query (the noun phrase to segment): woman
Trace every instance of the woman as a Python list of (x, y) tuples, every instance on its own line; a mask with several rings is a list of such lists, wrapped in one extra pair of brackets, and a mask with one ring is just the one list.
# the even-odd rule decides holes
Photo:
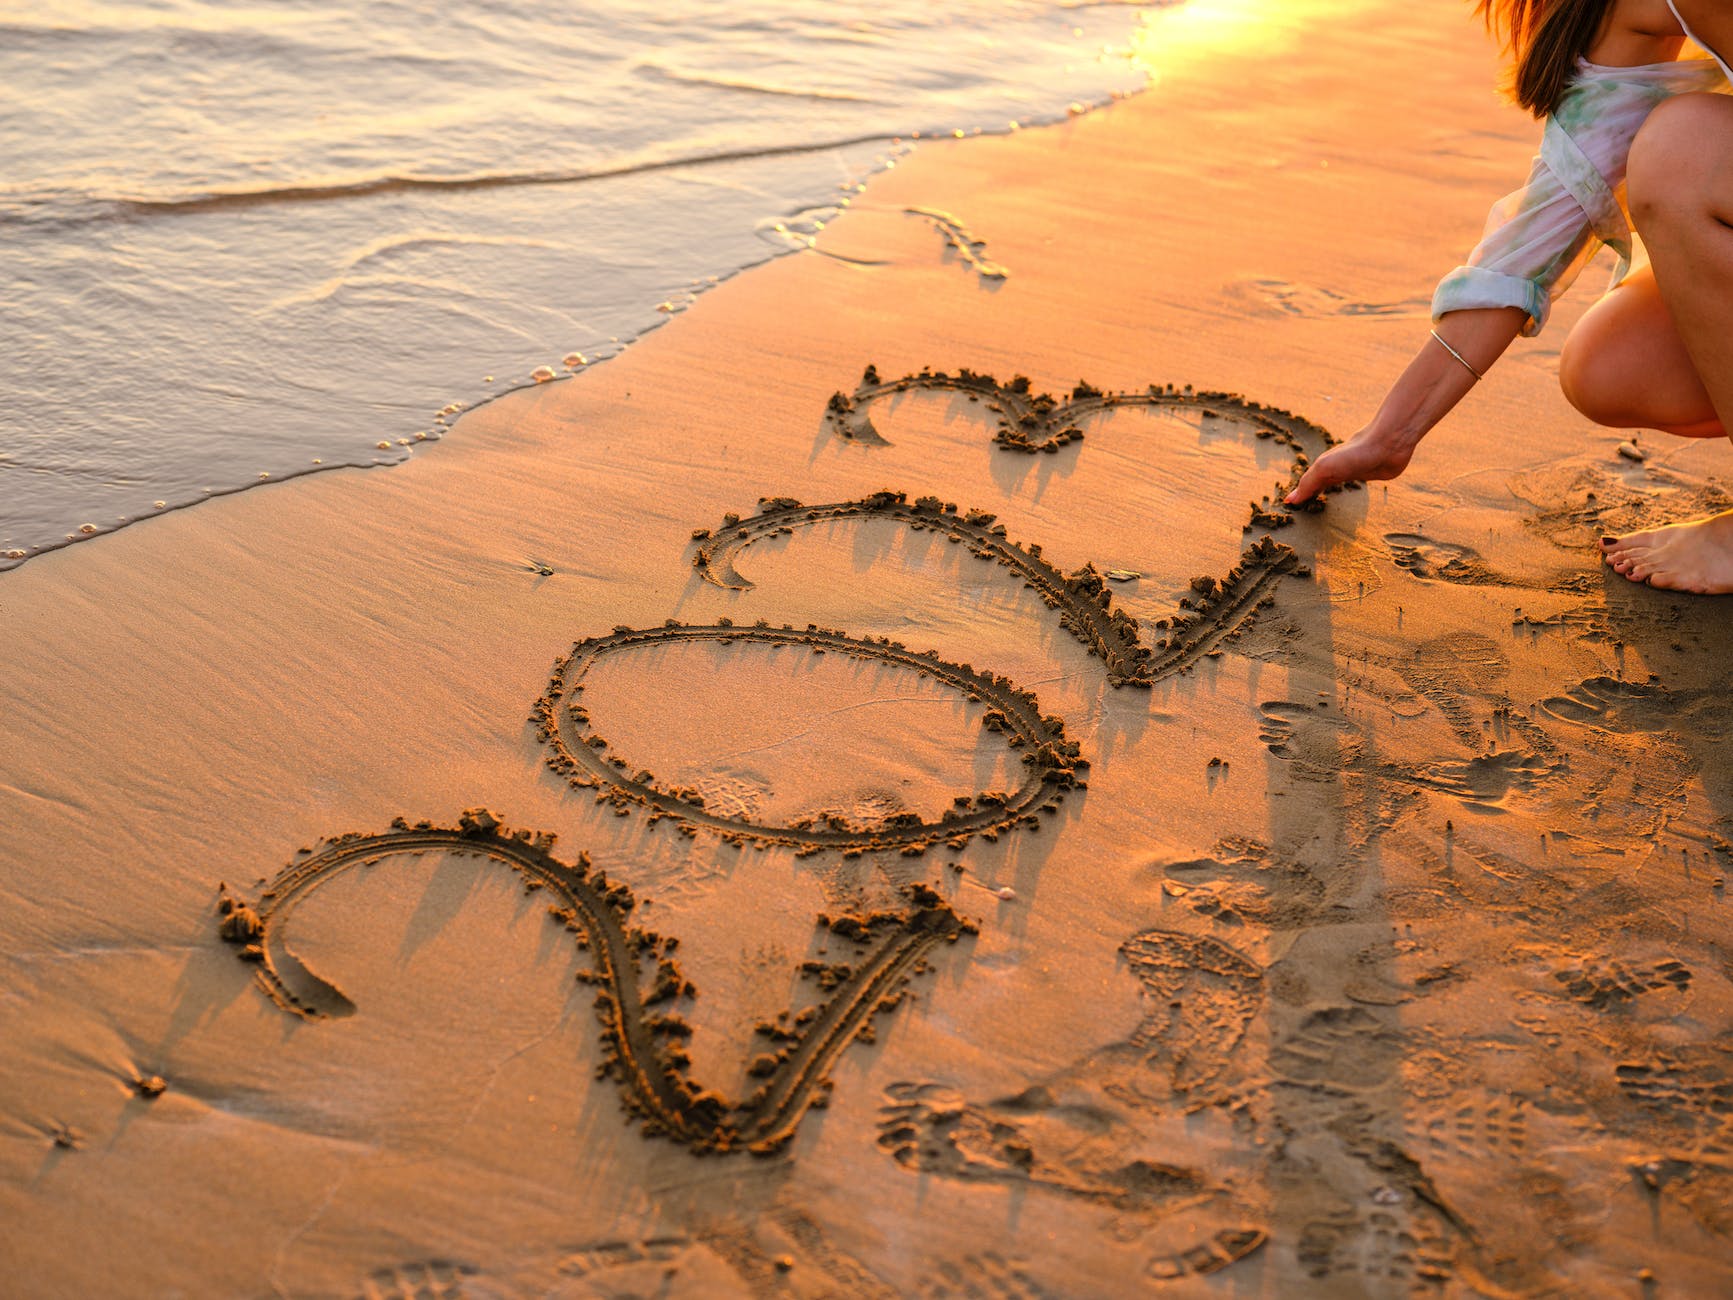
[[(1514, 97), (1547, 125), (1528, 186), (1496, 206), (1482, 245), (1440, 285), (1432, 307), (1436, 329), (1363, 430), (1313, 463), (1287, 500), (1296, 505), (1341, 482), (1391, 479), (1403, 473), (1419, 441), (1454, 407), (1519, 334), (1538, 333), (1552, 305), (1602, 243), (1613, 245), (1628, 268), (1630, 223), (1640, 231), (1650, 259), (1593, 306), (1565, 340), (1559, 373), (1566, 398), (1591, 421), (1615, 427), (1647, 427), (1691, 437), (1724, 437), (1733, 431), (1733, 98), (1726, 94), (1733, 50), (1733, 0), (1481, 0), (1480, 11), (1506, 33), (1516, 56)], [(1600, 541), (1604, 557), (1622, 576), (1657, 587), (1703, 593), (1733, 593), (1733, 510), (1702, 519)], [(1711, 59), (1678, 60), (1687, 36), (1717, 55)], [(1629, 221), (1615, 195), (1626, 184)]]

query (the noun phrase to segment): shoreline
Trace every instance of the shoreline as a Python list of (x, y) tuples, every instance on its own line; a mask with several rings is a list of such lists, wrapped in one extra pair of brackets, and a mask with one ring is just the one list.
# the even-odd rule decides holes
[[(932, 143), (878, 175), (805, 256), (777, 257), (725, 282), (578, 383), (535, 384), (463, 413), (463, 435), (385, 475), (317, 475), (288, 492), (240, 494), (32, 562), (0, 583), (14, 640), (0, 743), (4, 925), (0, 1038), (0, 1213), (14, 1225), (17, 1276), (35, 1290), (503, 1294), (1126, 1294), (1627, 1294), (1644, 1268), (1685, 1293), (1728, 1284), (1723, 1035), (1733, 1028), (1733, 928), (1723, 900), (1733, 809), (1718, 650), (1731, 613), (1609, 583), (1590, 566), (1599, 527), (1713, 495), (1713, 448), (1622, 461), (1612, 430), (1584, 431), (1547, 373), (1586, 291), (1500, 365), (1402, 478), (1281, 524), (1265, 505), (1302, 450), (1206, 392), (1233, 391), (1346, 436), (1424, 335), (1424, 299), (1532, 153), (1534, 133), (1493, 95), (1497, 60), (1468, 19), (1375, 0), (1191, 0), (1154, 25), (1153, 89), (1047, 129)], [(759, 1099), (776, 1151), (703, 1158), (628, 1121), (631, 1098), (710, 1143)], [(927, 369), (999, 377), (949, 390), (899, 380)], [(1196, 401), (1089, 403), (1172, 383)]]
[[(440, 176), (427, 140), (412, 139), (407, 161), (394, 150), (352, 181), (290, 170), (279, 185), (175, 188), (151, 197), (151, 168), (115, 192), (90, 192), (48, 169), (42, 202), (59, 193), (75, 210), (20, 226), (21, 322), (27, 339), (15, 385), (32, 407), (0, 469), (32, 480), (31, 505), (0, 525), (0, 573), (34, 557), (221, 494), (326, 469), (400, 464), (415, 443), (436, 437), (446, 414), (486, 402), (493, 377), (566, 370), (563, 356), (607, 359), (725, 278), (800, 245), (800, 226), (846, 205), (862, 181), (951, 114), (942, 96), (910, 105), (860, 95), (862, 114), (809, 122), (791, 115), (777, 132), (751, 113), (751, 136), (723, 141), (674, 130), (682, 149), (623, 139), (624, 154), (555, 172), (501, 141), (527, 168), (500, 172), (475, 160), (462, 175)], [(128, 280), (134, 309), (103, 322), (111, 356), (72, 384), (61, 378), (94, 325), (32, 272), (42, 260), (78, 247), (95, 263), (107, 249), (92, 221), (128, 230), (135, 262), (156, 277), (150, 286)], [(1039, 99), (1010, 109), (1023, 120), (1062, 120), (1072, 94), (1093, 107), (1107, 103), (1129, 78), (1106, 56), (1091, 56)], [(955, 105), (962, 126), (1005, 120), (1004, 85), (988, 77), (973, 105)], [(247, 264), (253, 285), (203, 277), (226, 259)], [(433, 424), (414, 417), (422, 402), (404, 394), (445, 392)], [(1092, 31), (1136, 22), (1135, 10), (1080, 19)], [(152, 312), (179, 293), (182, 307), (167, 325)], [(237, 346), (252, 320), (270, 322), (270, 331)], [(580, 112), (585, 151), (597, 141), (597, 125)], [(75, 51), (92, 35), (72, 26), (66, 36)], [(308, 202), (325, 205), (314, 218), (289, 215)], [(368, 332), (368, 320), (392, 320), (396, 332)], [(69, 147), (79, 147), (76, 111), (68, 115)], [(185, 244), (204, 250), (204, 258), (176, 260)], [(648, 227), (663, 235), (654, 245), (631, 233)], [(125, 268), (109, 268), (97, 281), (123, 280)], [(518, 197), (489, 199), (481, 192), (508, 189)], [(688, 210), (681, 196), (713, 195)], [(220, 213), (239, 206), (250, 213), (231, 221)], [(746, 83), (716, 94), (751, 95)], [(158, 348), (161, 332), (179, 345)]]

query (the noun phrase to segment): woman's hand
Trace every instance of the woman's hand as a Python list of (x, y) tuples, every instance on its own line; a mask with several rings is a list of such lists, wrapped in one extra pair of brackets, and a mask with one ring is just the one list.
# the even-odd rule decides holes
[(1520, 333), (1530, 317), (1522, 308), (1481, 308), (1449, 312), (1439, 324), (1451, 337), (1429, 338), (1385, 397), (1373, 419), (1347, 442), (1320, 456), (1285, 499), (1287, 505), (1301, 505), (1325, 490), (1347, 482), (1394, 479), (1403, 473), (1420, 441), (1460, 401)]
[(1287, 505), (1301, 505), (1325, 490), (1347, 482), (1395, 479), (1407, 468), (1417, 442), (1368, 427), (1355, 434), (1349, 441), (1326, 452), (1310, 465), (1295, 488), (1284, 498)]

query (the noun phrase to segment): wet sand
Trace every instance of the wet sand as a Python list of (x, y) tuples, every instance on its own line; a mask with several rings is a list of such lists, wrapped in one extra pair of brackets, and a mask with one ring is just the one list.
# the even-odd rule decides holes
[(1487, 203), (1525, 170), (1535, 130), (1495, 99), (1496, 60), (1465, 14), (1370, 0), (1197, 0), (1163, 17), (1153, 91), (1053, 129), (922, 146), (802, 253), (734, 279), (606, 366), (494, 401), (400, 469), (316, 477), (211, 503), (24, 565), (0, 586), (10, 638), (0, 737), (0, 1240), (13, 1284), (30, 1294), (1119, 1296), (1714, 1295), (1733, 1287), (1733, 971), (1724, 881), (1733, 853), (1723, 653), (1730, 607), (1633, 588), (1594, 567), (1597, 534), (1722, 503), (1727, 450), (1584, 428), (1556, 393), (1556, 349), (1594, 279), (1543, 338), (1519, 345), (1399, 481), (1293, 516), (1273, 505), (1306, 457), (1354, 428), (1423, 335), (1428, 286), (1471, 245)]

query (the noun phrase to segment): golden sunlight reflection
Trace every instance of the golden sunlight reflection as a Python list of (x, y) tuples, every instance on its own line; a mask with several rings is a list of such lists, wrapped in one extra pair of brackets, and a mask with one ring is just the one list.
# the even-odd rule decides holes
[(1344, 20), (1366, 7), (1366, 0), (1188, 0), (1182, 5), (1148, 12), (1130, 40), (1130, 58), (1155, 81), (1189, 66), (1203, 52), (1217, 57), (1223, 52), (1245, 56), (1266, 57), (1292, 54), (1303, 32), (1315, 36), (1320, 17)]

